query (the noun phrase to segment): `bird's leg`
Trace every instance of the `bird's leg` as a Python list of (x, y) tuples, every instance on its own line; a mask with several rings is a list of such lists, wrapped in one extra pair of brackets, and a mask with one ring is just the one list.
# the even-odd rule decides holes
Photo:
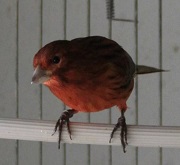
[(59, 127), (59, 131), (58, 129), (59, 133), (58, 147), (60, 150), (60, 147), (61, 137), (63, 124), (67, 123), (65, 124), (67, 124), (67, 128), (69, 135), (69, 136), (72, 141), (70, 127), (69, 122), (70, 124), (69, 118), (71, 118), (76, 112), (77, 114), (77, 111), (73, 109), (69, 109), (69, 110), (64, 111), (61, 115), (57, 122), (56, 123), (54, 130), (54, 133), (52, 134), (53, 136)]
[(127, 143), (128, 145), (127, 140), (127, 129), (126, 120), (124, 114), (125, 111), (123, 110), (121, 110), (121, 115), (119, 119), (118, 120), (118, 121), (113, 130), (111, 133), (109, 142), (111, 143), (111, 138), (112, 140), (114, 133), (118, 130), (116, 129), (121, 128), (120, 136), (121, 142), (123, 149), (124, 153), (127, 151), (125, 150)]

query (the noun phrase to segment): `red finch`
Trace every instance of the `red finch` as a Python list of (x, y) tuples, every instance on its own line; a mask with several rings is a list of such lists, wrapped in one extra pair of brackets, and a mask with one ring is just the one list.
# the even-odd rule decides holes
[(70, 41), (64, 40), (60, 40), (52, 42), (46, 45), (37, 52), (34, 57), (33, 64), (34, 68), (35, 68), (32, 79), (32, 83), (41, 83), (47, 86), (55, 96), (61, 100), (68, 106), (72, 108), (63, 112), (56, 124), (55, 131), (59, 130), (59, 148), (60, 146), (62, 127), (65, 122), (71, 139), (71, 134), (69, 124), (69, 120), (76, 112), (95, 112), (110, 108), (116, 105), (122, 113), (110, 136), (110, 142), (115, 131), (120, 127), (121, 129), (120, 137), (124, 153), (127, 142), (127, 128), (124, 113), (127, 108), (126, 102), (132, 91), (134, 86), (134, 78), (136, 74), (141, 74), (164, 71), (152, 67), (135, 65), (132, 59), (126, 51), (118, 44), (114, 41), (101, 36), (91, 36), (93, 37), (78, 38)]

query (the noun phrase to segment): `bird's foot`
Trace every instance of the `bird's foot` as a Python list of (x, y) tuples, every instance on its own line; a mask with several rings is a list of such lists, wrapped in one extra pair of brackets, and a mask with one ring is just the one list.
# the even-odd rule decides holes
[(61, 140), (62, 130), (63, 124), (65, 124), (66, 122), (68, 132), (69, 134), (70, 139), (72, 140), (71, 136), (70, 123), (69, 118), (71, 118), (76, 112), (75, 110), (71, 109), (64, 111), (61, 115), (57, 122), (56, 123), (54, 130), (54, 133), (52, 134), (53, 136), (56, 132), (58, 128), (59, 134), (58, 147), (60, 150), (60, 144)]
[(127, 140), (127, 127), (125, 118), (123, 109), (121, 112), (121, 116), (118, 120), (118, 121), (113, 130), (111, 133), (109, 143), (111, 143), (111, 138), (112, 140), (114, 133), (118, 130), (116, 129), (121, 128), (120, 136), (121, 142), (123, 149), (124, 154), (126, 152), (125, 147), (126, 149), (126, 145), (128, 145)]

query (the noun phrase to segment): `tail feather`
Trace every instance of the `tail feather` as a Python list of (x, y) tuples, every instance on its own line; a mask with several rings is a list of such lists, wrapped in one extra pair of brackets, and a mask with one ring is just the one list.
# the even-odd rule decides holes
[(159, 72), (166, 72), (167, 70), (160, 69), (148, 66), (140, 65), (136, 65), (136, 74), (145, 74)]

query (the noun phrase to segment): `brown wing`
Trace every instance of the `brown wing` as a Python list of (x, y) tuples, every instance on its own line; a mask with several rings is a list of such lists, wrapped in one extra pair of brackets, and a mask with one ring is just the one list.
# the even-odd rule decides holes
[[(61, 70), (63, 73), (65, 79), (70, 82), (76, 82), (80, 84), (80, 85), (85, 82), (90, 82), (93, 84), (100, 85), (104, 84), (110, 86), (114, 85), (114, 90), (122, 87), (126, 87), (130, 82), (134, 75), (135, 71), (135, 65), (128, 53), (119, 45), (114, 41), (111, 40), (104, 37), (96, 36), (92, 37), (80, 38), (72, 40), (69, 45), (67, 49), (67, 54), (65, 57), (65, 62), (62, 66)], [(68, 75), (71, 74), (71, 76)]]

